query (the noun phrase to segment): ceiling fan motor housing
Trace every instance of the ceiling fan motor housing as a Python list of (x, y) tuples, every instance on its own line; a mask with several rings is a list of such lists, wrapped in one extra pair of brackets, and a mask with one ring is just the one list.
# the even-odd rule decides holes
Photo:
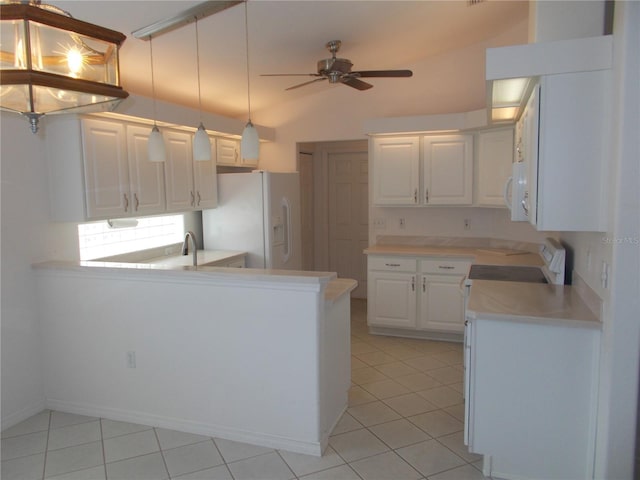
[(318, 74), (323, 75), (329, 75), (332, 73), (336, 73), (341, 74), (350, 73), (353, 65), (351, 61), (347, 59), (337, 58), (329, 58), (318, 61), (317, 68)]

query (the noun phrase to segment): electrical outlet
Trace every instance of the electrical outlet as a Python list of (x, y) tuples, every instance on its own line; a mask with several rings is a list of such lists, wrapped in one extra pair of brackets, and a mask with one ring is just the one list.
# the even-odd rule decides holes
[(402, 229), (406, 228), (405, 227), (405, 219), (403, 218), (399, 218), (399, 227)]
[(470, 230), (471, 228), (471, 223), (470, 219), (464, 219), (464, 230)]
[(375, 218), (373, 222), (376, 229), (385, 229), (386, 227), (385, 219), (383, 218)]
[(126, 354), (126, 364), (127, 368), (131, 368), (135, 369), (136, 367), (136, 355), (135, 351), (127, 351)]

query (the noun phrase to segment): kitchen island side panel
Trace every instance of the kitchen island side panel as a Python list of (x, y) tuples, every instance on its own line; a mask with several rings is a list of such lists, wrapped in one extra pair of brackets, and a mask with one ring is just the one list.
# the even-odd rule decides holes
[[(71, 412), (159, 426), (318, 455), (321, 448), (318, 325), (321, 319), (322, 290), (279, 284), (272, 289), (264, 285), (227, 286), (199, 281), (167, 281), (151, 275), (135, 278), (125, 273), (107, 278), (79, 273), (45, 271), (38, 274), (38, 301), (42, 319), (46, 401), (48, 407)], [(135, 352), (135, 369), (127, 366), (128, 352)]]

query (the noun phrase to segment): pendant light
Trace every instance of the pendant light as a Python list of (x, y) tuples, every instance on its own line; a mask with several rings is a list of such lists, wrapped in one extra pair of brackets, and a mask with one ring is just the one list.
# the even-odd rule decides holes
[(157, 126), (156, 120), (157, 116), (155, 88), (153, 64), (153, 56), (152, 37), (149, 37), (151, 68), (151, 74), (152, 92), (154, 116), (154, 125), (148, 139), (148, 160), (152, 162), (165, 162), (166, 158), (166, 152), (163, 137)]
[(248, 108), (248, 121), (243, 131), (241, 141), (241, 155), (244, 160), (257, 160), (259, 155), (259, 137), (257, 131), (252, 123), (251, 118), (250, 89), (249, 51), (249, 36), (248, 23), (247, 0), (245, 0), (245, 14), (246, 54), (247, 86)]
[(195, 22), (196, 44), (197, 66), (197, 72), (198, 94), (199, 105), (200, 123), (194, 136), (193, 145), (193, 157), (195, 161), (211, 161), (211, 143), (202, 121), (201, 83), (200, 78), (200, 68), (199, 45), (198, 24), (198, 20), (196, 16)]

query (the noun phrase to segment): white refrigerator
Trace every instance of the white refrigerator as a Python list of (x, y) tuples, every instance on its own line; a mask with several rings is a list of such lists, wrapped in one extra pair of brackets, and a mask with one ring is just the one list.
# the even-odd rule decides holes
[(218, 175), (218, 208), (202, 211), (204, 249), (210, 250), (217, 249), (247, 251), (247, 268), (259, 268), (301, 270), (300, 190), (298, 173), (280, 173), (255, 171), (250, 173), (230, 173)]

